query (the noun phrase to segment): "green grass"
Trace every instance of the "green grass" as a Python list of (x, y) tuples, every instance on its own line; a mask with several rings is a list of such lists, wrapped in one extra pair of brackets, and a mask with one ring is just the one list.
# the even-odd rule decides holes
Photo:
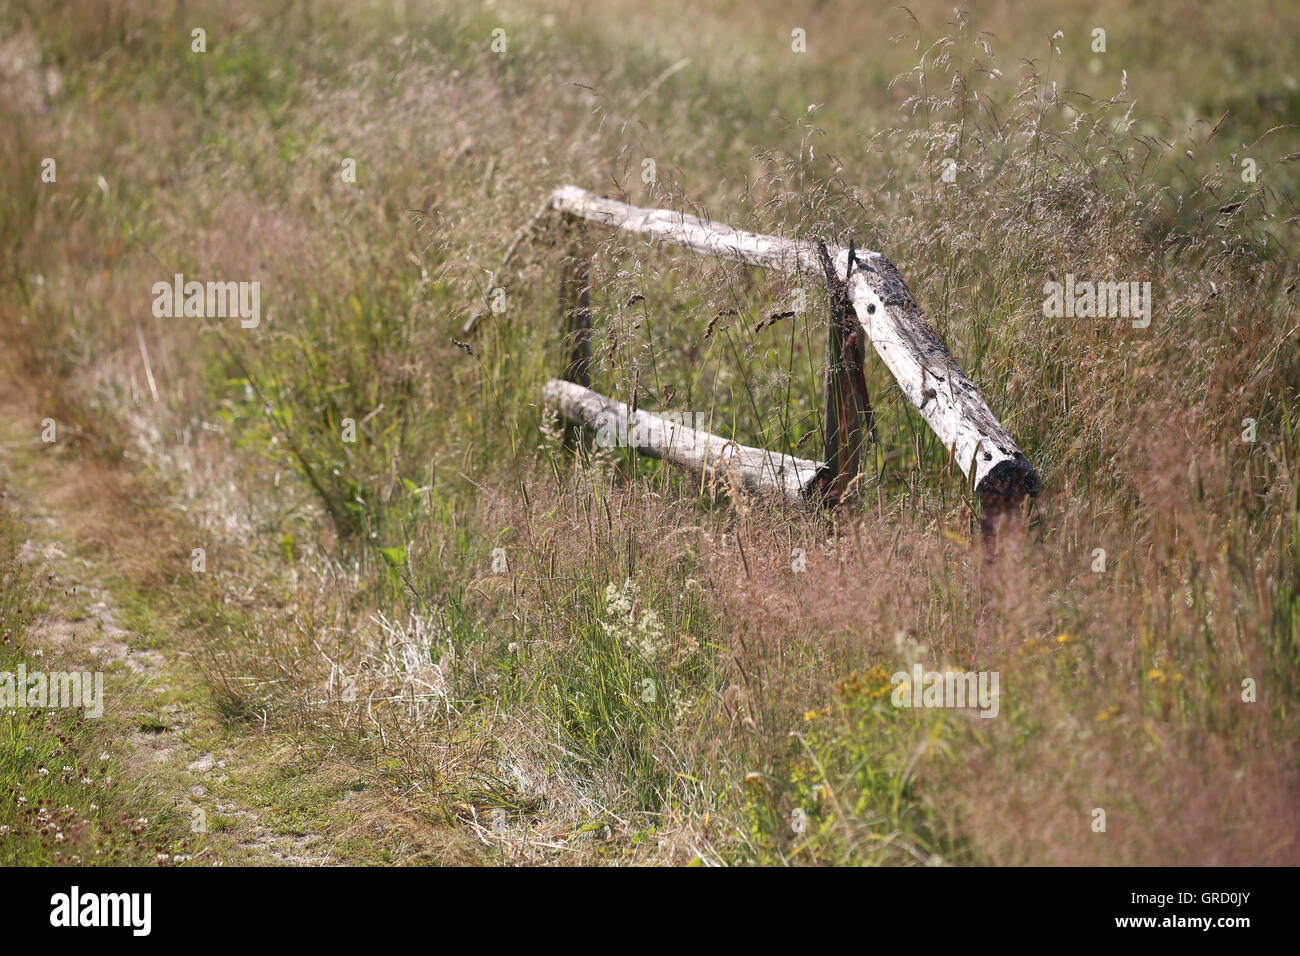
[[(0, 710), (0, 866), (59, 865), (153, 865), (158, 859), (187, 858), (193, 851), (188, 818), (140, 788), (123, 766), (124, 754), (114, 732), (82, 709), (24, 706)], [(43, 604), (41, 583), (33, 578), (32, 568), (18, 557), (21, 528), (9, 512), (0, 512), (0, 632), (5, 637), (0, 652), (0, 673), (12, 676), (22, 664), (28, 673), (61, 671), (60, 660), (31, 645), (27, 631), (39, 618)]]

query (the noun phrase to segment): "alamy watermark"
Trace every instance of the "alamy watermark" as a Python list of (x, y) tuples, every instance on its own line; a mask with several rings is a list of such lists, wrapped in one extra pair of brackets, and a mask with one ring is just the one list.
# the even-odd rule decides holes
[(1132, 319), (1132, 328), (1146, 329), (1151, 323), (1152, 297), (1151, 282), (1076, 281), (1074, 274), (1066, 274), (1065, 282), (1049, 281), (1043, 285), (1044, 300), (1043, 305), (1044, 316), (1048, 318), (1103, 317)]
[(994, 718), (999, 714), (999, 689), (1000, 671), (959, 672), (951, 670), (941, 671), (925, 671), (920, 663), (915, 663), (910, 674), (905, 671), (896, 672), (891, 678), (893, 689), (891, 701), (895, 707), (948, 708), (979, 708), (979, 717)]
[(28, 672), (25, 664), (19, 663), (16, 672), (0, 672), (0, 709), (63, 707), (61, 708), (84, 708), (85, 716), (99, 719), (103, 714), (103, 672)]
[(159, 281), (154, 283), (151, 291), (154, 296), (153, 315), (158, 318), (196, 317), (201, 318), (239, 318), (244, 329), (256, 328), (260, 323), (260, 282), (231, 281), (202, 283), (195, 281), (185, 282), (183, 274), (174, 274), (173, 282)]
[(49, 918), (50, 926), (58, 928), (96, 927), (128, 927), (136, 937), (149, 936), (151, 931), (152, 894), (147, 892), (115, 893), (81, 892), (79, 886), (72, 885), (69, 892), (53, 894), (50, 899), (51, 912)]

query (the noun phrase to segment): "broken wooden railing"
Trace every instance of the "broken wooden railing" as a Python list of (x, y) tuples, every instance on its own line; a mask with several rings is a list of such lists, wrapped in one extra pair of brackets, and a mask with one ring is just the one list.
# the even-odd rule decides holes
[(545, 207), (564, 216), (567, 229), (584, 220), (653, 238), (715, 257), (788, 273), (814, 276), (826, 282), (831, 301), (823, 462), (811, 462), (737, 444), (704, 432), (689, 436), (689, 455), (669, 445), (650, 445), (665, 438), (662, 420), (589, 391), (591, 316), (589, 300), (590, 258), (581, 229), (574, 229), (562, 268), (560, 309), (570, 350), (564, 379), (547, 382), (546, 396), (567, 420), (599, 427), (611, 416), (647, 435), (645, 450), (694, 469), (721, 469), (735, 474), (746, 487), (776, 490), (789, 500), (817, 496), (835, 503), (853, 491), (864, 445), (872, 435), (873, 417), (862, 368), (865, 336), (971, 484), (980, 500), (982, 527), (991, 533), (1002, 518), (1017, 513), (1025, 497), (1037, 495), (1041, 482), (1034, 468), (989, 408), (984, 397), (923, 318), (918, 305), (894, 264), (880, 253), (750, 233), (679, 212), (640, 208), (595, 195), (576, 186), (564, 186), (551, 194)]
[(786, 501), (795, 502), (803, 500), (822, 463), (807, 460), (738, 443), (676, 421), (669, 415), (655, 414), (628, 406), (571, 381), (550, 379), (543, 388), (543, 399), (567, 421), (584, 423), (596, 431), (598, 440), (603, 436), (617, 437), (619, 444), (636, 448), (641, 453), (673, 462), (701, 473), (706, 480), (733, 481), (750, 492), (777, 491)]

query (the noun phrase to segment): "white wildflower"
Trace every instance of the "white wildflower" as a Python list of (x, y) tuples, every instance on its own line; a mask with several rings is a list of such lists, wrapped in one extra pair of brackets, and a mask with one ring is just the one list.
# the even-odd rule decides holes
[(636, 607), (638, 592), (637, 584), (628, 578), (621, 589), (611, 582), (606, 589), (606, 604), (612, 620), (599, 622), (606, 634), (637, 653), (648, 663), (668, 652), (669, 648), (662, 619), (654, 609), (644, 608), (638, 616)]

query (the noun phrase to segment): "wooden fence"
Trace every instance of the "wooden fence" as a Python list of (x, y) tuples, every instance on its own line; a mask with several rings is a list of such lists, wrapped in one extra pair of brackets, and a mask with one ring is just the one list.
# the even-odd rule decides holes
[[(697, 470), (727, 474), (749, 489), (775, 491), (791, 502), (817, 497), (835, 504), (854, 490), (863, 448), (875, 427), (863, 372), (864, 342), (868, 340), (975, 490), (981, 505), (981, 523), (987, 534), (1004, 518), (1018, 513), (1024, 497), (1037, 495), (1041, 483), (1037, 472), (989, 408), (981, 391), (965, 374), (924, 319), (916, 301), (894, 264), (880, 253), (751, 233), (671, 210), (640, 208), (596, 195), (571, 185), (552, 192), (535, 219), (549, 212), (561, 214), (569, 226), (586, 221), (650, 237), (715, 257), (825, 281), (833, 314), (828, 333), (825, 426), (822, 461), (814, 462), (745, 446), (623, 405), (590, 390), (590, 261), (581, 239), (572, 239), (561, 272), (560, 305), (570, 350), (563, 380), (548, 381), (543, 396), (569, 421), (602, 428), (613, 422), (644, 452)], [(522, 229), (506, 254), (507, 262), (523, 234)]]

